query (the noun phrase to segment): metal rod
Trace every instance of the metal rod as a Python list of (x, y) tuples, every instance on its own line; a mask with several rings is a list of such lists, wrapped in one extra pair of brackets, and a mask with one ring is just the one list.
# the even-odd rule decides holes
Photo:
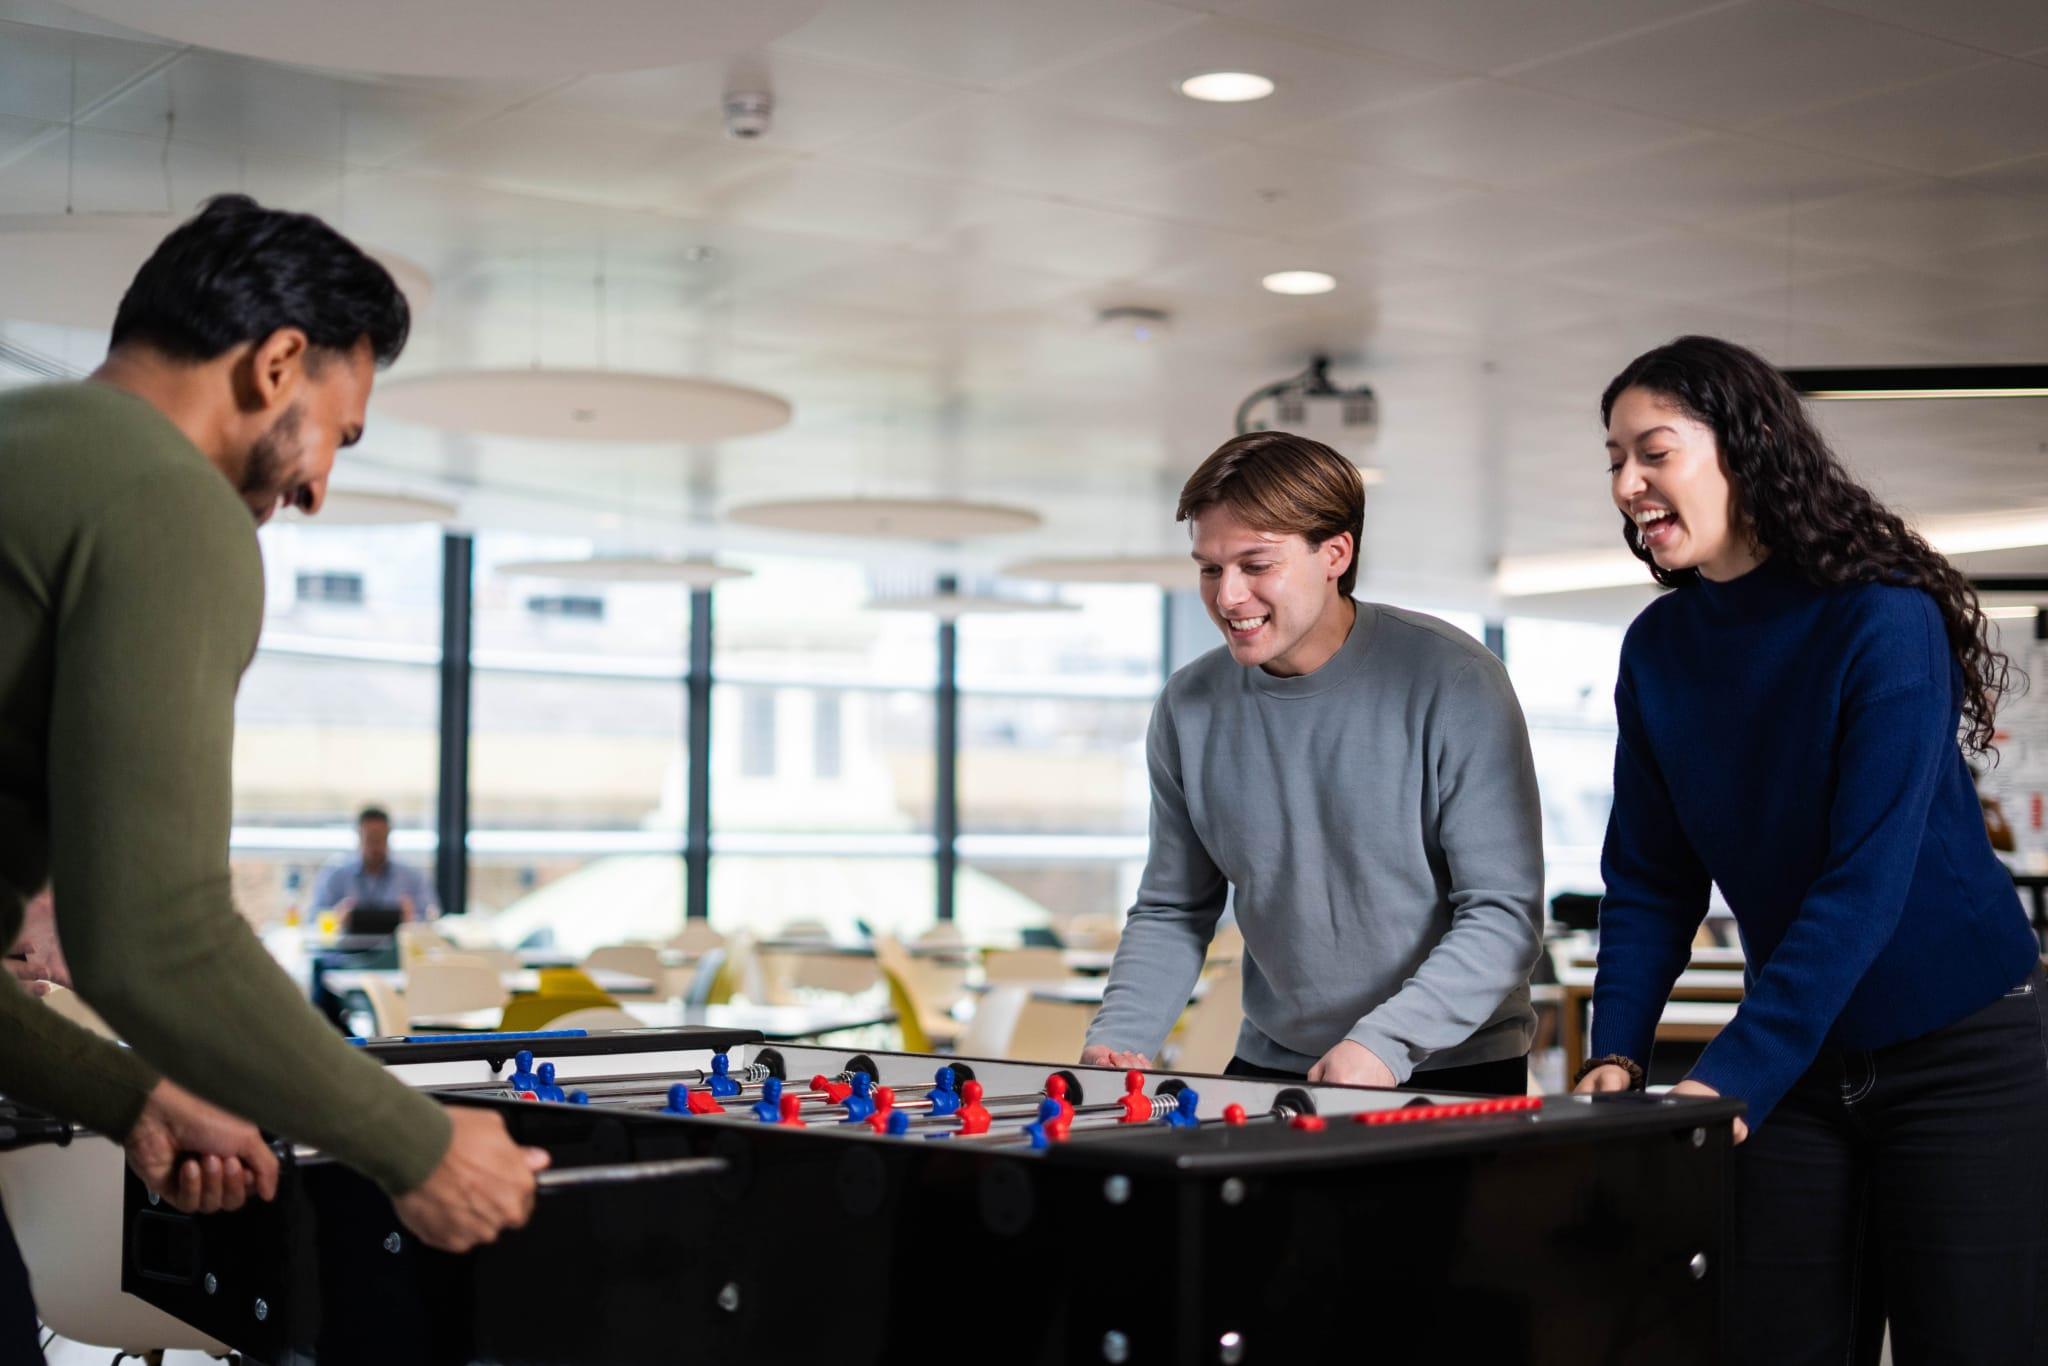
[(731, 1165), (725, 1157), (701, 1156), (542, 1170), (535, 1179), (542, 1192), (594, 1185), (664, 1180), (689, 1176), (723, 1174)]

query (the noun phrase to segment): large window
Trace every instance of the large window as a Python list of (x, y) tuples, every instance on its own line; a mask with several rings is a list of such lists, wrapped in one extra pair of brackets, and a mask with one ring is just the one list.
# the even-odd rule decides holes
[(318, 868), (355, 848), (354, 817), (365, 804), (385, 807), (394, 819), (394, 856), (420, 866), (430, 866), (435, 843), (442, 534), (434, 527), (321, 526), (317, 523), (268, 525), (260, 535), (267, 591), (262, 642), (238, 692), (234, 768), (235, 816), (232, 862), (238, 905), (260, 927), (308, 909)]
[(476, 538), (472, 656), (470, 909), (491, 916), (492, 933), (501, 943), (544, 942), (579, 950), (628, 939), (661, 939), (678, 930), (686, 910), (682, 858), (687, 799), (686, 674), (690, 594), (681, 585), (600, 582), (505, 572), (509, 563), (581, 558), (592, 551), (586, 542), (495, 533)]
[(1505, 627), (1506, 664), (1527, 718), (1543, 810), (1547, 892), (1601, 890), (1599, 855), (1612, 798), (1612, 770), (1616, 730), (1612, 701), (1623, 627), (1530, 618), (1509, 618)]
[(867, 567), (842, 560), (741, 555), (730, 558), (754, 575), (719, 587), (713, 614), (711, 919), (716, 927), (770, 933), (793, 923), (810, 922), (850, 935), (862, 924), (912, 934), (932, 923), (936, 904), (934, 860), (936, 632), (929, 615), (869, 610), (878, 586)]
[(1073, 610), (1054, 613), (968, 615), (959, 625), (960, 743), (958, 770), (961, 872), (955, 888), (956, 916), (968, 932), (1000, 936), (1032, 923), (1060, 924), (1080, 915), (1120, 917), (1132, 902), (1145, 855), (1149, 792), (1144, 745), (1152, 707), (1162, 680), (1161, 593), (1144, 587), (1064, 588), (1060, 599)]

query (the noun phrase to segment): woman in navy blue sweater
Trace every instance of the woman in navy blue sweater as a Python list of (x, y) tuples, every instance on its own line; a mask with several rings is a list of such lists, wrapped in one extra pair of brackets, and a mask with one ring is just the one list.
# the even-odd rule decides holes
[(1592, 1053), (1580, 1090), (1640, 1087), (1659, 1015), (1717, 883), (1735, 914), (1748, 958), (1746, 999), (1677, 1090), (1742, 1098), (1726, 1298), (1729, 1358), (1750, 1363), (1873, 1361), (1888, 1317), (1896, 1362), (2048, 1363), (2048, 1017), (2037, 946), (2010, 879), (1991, 851), (1963, 751), (1985, 751), (2008, 675), (1966, 579), (1845, 473), (1783, 376), (1752, 352), (1711, 338), (1685, 337), (1635, 359), (1602, 396), (1612, 488), (1627, 544), (1668, 592), (1636, 618), (1621, 649), (1614, 806), (1605, 845)]

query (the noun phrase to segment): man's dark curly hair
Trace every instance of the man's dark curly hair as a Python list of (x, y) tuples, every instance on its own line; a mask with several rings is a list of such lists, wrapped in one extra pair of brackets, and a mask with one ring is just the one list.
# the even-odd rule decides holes
[[(1965, 576), (1847, 473), (1806, 411), (1799, 394), (1775, 367), (1743, 347), (1712, 337), (1686, 336), (1636, 357), (1607, 387), (1600, 402), (1604, 425), (1623, 391), (1636, 386), (1658, 395), (1713, 431), (1735, 493), (1737, 527), (1812, 583), (1824, 586), (1875, 582), (1921, 589), (1935, 599), (1953, 654), (1964, 676), (1962, 745), (1973, 755), (1990, 751), (1997, 705), (2011, 685), (2011, 662), (1992, 647), (1977, 595)], [(1631, 518), (1623, 517), (1623, 540), (1662, 586), (1675, 587), (1697, 580), (1697, 570), (1668, 571), (1655, 564)]]
[(171, 232), (139, 270), (120, 303), (109, 340), (113, 347), (142, 343), (174, 359), (198, 362), (214, 359), (239, 344), (260, 341), (283, 328), (296, 327), (308, 336), (314, 365), (329, 355), (348, 352), (366, 339), (379, 367), (395, 361), (406, 343), (411, 321), (407, 300), (385, 268), (320, 219), (311, 215), (266, 209), (245, 195), (227, 194), (209, 199), (197, 215)]

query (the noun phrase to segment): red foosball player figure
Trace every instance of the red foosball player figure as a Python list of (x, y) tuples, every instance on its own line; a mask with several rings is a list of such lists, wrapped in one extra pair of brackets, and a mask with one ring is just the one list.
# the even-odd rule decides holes
[(970, 1080), (961, 1087), (962, 1104), (958, 1114), (961, 1126), (958, 1132), (964, 1135), (987, 1133), (992, 1117), (989, 1111), (982, 1105), (983, 1089), (978, 1081)]
[(875, 1109), (865, 1122), (875, 1133), (887, 1133), (889, 1118), (893, 1110), (895, 1096), (892, 1088), (884, 1086), (875, 1088), (872, 1094)]
[(825, 1094), (830, 1102), (835, 1105), (843, 1103), (855, 1089), (850, 1083), (833, 1081), (821, 1074), (815, 1074), (810, 1081), (811, 1090)]
[(1061, 1116), (1070, 1123), (1074, 1112), (1074, 1107), (1067, 1097), (1068, 1088), (1066, 1078), (1058, 1074), (1053, 1074), (1047, 1078), (1044, 1089), (1044, 1095), (1059, 1102)]
[(805, 1122), (801, 1117), (801, 1097), (795, 1093), (785, 1092), (781, 1097), (779, 1123), (789, 1126), (806, 1127)]
[(1125, 1094), (1117, 1099), (1123, 1112), (1120, 1123), (1147, 1123), (1152, 1118), (1153, 1110), (1151, 1099), (1143, 1094), (1144, 1076), (1140, 1071), (1129, 1071), (1125, 1079)]

